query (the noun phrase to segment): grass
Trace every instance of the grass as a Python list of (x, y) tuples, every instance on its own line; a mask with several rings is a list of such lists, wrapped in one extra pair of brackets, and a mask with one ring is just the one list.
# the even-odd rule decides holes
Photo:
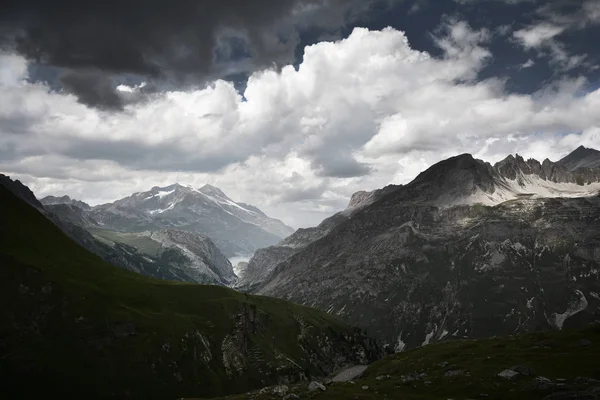
[[(350, 353), (351, 341), (341, 338), (345, 335), (362, 335), (337, 319), (319, 311), (279, 300), (242, 294), (226, 288), (163, 281), (142, 276), (110, 265), (73, 242), (45, 217), (0, 186), (0, 361), (0, 398), (32, 398), (51, 395), (66, 398), (174, 398), (193, 395), (216, 396), (244, 391), (274, 383), (279, 378), (301, 372), (318, 375), (334, 364), (322, 350), (324, 341), (330, 343), (330, 353)], [(239, 372), (228, 373), (222, 358), (227, 353), (230, 359), (241, 358), (245, 365)], [(252, 349), (261, 358), (251, 365), (243, 351)], [(300, 342), (298, 338), (302, 330), (300, 320), (308, 326), (310, 335)], [(281, 359), (282, 355), (297, 362), (298, 368)], [(236, 345), (228, 354), (224, 349), (226, 342)]]
[(89, 230), (95, 237), (104, 242), (110, 244), (116, 242), (128, 245), (147, 255), (154, 257), (158, 256), (163, 246), (158, 242), (148, 237), (137, 234), (119, 232), (111, 230), (96, 228), (90, 228)]
[[(411, 400), (446, 399), (541, 399), (558, 390), (573, 391), (588, 389), (592, 386), (600, 388), (600, 382), (585, 383), (578, 377), (600, 379), (600, 324), (583, 329), (570, 331), (535, 333), (499, 338), (449, 341), (418, 348), (391, 356), (370, 365), (362, 378), (353, 383), (338, 383), (328, 386), (326, 392), (306, 393), (306, 384), (292, 386), (291, 391), (301, 394), (301, 398), (328, 399), (402, 399)], [(497, 373), (516, 365), (522, 365), (534, 369), (533, 376), (520, 376), (514, 380), (498, 378)], [(566, 379), (565, 388), (536, 388), (536, 376), (542, 376), (553, 381)], [(446, 373), (452, 370), (468, 370), (469, 376), (446, 377)], [(425, 373), (427, 377), (414, 381), (403, 381), (403, 376)], [(275, 398), (267, 393), (257, 394), (253, 398), (263, 400)], [(243, 396), (231, 396), (222, 399), (235, 400), (247, 398)], [(368, 385), (366, 391), (361, 388)]]

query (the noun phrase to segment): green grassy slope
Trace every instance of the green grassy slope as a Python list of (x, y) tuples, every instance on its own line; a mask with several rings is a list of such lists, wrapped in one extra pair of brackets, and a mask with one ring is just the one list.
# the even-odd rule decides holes
[[(386, 399), (427, 400), (432, 399), (546, 399), (574, 399), (587, 400), (600, 399), (600, 324), (583, 329), (569, 331), (534, 333), (508, 337), (473, 340), (455, 340), (430, 345), (394, 355), (376, 362), (369, 366), (362, 378), (353, 382), (335, 383), (328, 386), (326, 392), (307, 393), (307, 383), (290, 386), (290, 391), (304, 398), (331, 400), (361, 399), (365, 400)], [(510, 380), (497, 377), (498, 373), (519, 365), (525, 367), (522, 371), (529, 374), (519, 375)], [(251, 396), (256, 400), (277, 399), (269, 389)], [(244, 396), (230, 396), (225, 399), (234, 400), (248, 398)]]
[[(194, 395), (215, 396), (242, 391), (274, 383), (278, 379), (292, 379), (303, 374), (323, 374), (344, 363), (358, 362), (356, 353), (365, 352), (367, 358), (375, 357), (378, 350), (362, 333), (321, 312), (274, 299), (246, 295), (221, 287), (196, 285), (155, 280), (114, 267), (74, 243), (39, 212), (0, 185), (0, 398), (32, 398), (36, 395), (84, 396), (88, 398), (172, 398)], [(9, 393), (14, 397), (2, 397)]]
[(161, 244), (147, 237), (129, 233), (118, 232), (105, 229), (93, 228), (87, 229), (97, 238), (109, 244), (114, 242), (126, 244), (138, 250), (142, 253), (152, 256), (157, 256), (162, 248)]

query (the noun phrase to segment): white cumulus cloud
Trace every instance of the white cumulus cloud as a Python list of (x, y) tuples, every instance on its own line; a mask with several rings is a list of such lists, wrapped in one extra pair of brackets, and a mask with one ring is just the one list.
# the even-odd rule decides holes
[[(155, 186), (178, 182), (195, 185), (210, 183), (223, 189), (233, 199), (253, 204), (295, 226), (314, 225), (326, 216), (344, 207), (353, 191), (378, 188), (391, 183), (405, 183), (433, 162), (466, 151), (492, 162), (513, 151), (526, 156), (559, 158), (580, 144), (600, 148), (600, 90), (583, 93), (585, 78), (555, 82), (543, 91), (530, 95), (507, 94), (502, 78), (478, 80), (478, 73), (494, 55), (487, 48), (490, 32), (474, 30), (465, 22), (448, 20), (432, 38), (442, 51), (440, 58), (413, 49), (404, 32), (389, 28), (378, 31), (357, 28), (346, 39), (307, 46), (300, 67), (287, 66), (280, 71), (267, 70), (253, 73), (244, 92), (239, 94), (231, 83), (219, 80), (202, 89), (158, 93), (143, 102), (127, 105), (123, 112), (100, 111), (80, 104), (75, 97), (27, 80), (27, 63), (19, 57), (7, 54), (0, 56), (0, 170), (24, 181), (40, 196), (65, 193), (97, 204)], [(138, 90), (133, 87), (122, 87), (125, 92)]]

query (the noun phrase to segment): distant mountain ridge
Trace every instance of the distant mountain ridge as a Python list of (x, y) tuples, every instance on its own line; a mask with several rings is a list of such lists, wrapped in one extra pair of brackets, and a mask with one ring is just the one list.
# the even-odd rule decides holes
[(567, 167), (571, 172), (580, 168), (600, 168), (600, 151), (582, 146), (580, 146), (574, 151), (559, 161), (558, 163)]
[(32, 206), (53, 222), (74, 241), (84, 248), (97, 255), (107, 262), (131, 271), (161, 279), (227, 286), (233, 285), (237, 280), (230, 262), (211, 241), (208, 237), (195, 233), (170, 230), (125, 234), (105, 229), (90, 216), (89, 212), (78, 207), (83, 203), (65, 196), (44, 198), (45, 205), (38, 201), (33, 193), (19, 181), (14, 181), (8, 177), (0, 174), (0, 185)]
[[(295, 231), (278, 220), (270, 218), (256, 207), (235, 202), (219, 189), (208, 184), (198, 189), (177, 184), (164, 187), (155, 187), (145, 192), (140, 192), (113, 202), (92, 207), (86, 210), (90, 217), (104, 228), (124, 232), (140, 232), (167, 229), (175, 229), (197, 233), (208, 236), (228, 257), (251, 254), (259, 248), (272, 245)], [(53, 197), (41, 199), (43, 204), (56, 204), (58, 198)], [(70, 204), (77, 202), (67, 197), (66, 201)]]
[[(360, 193), (350, 203), (350, 212), (340, 212), (316, 227), (300, 230), (276, 246), (259, 250), (250, 261), (241, 287), (254, 293), (279, 297), (319, 308), (365, 328), (398, 350), (428, 343), (448, 337), (479, 337), (542, 329), (555, 329), (598, 321), (600, 308), (600, 168), (589, 168), (591, 152), (577, 150), (559, 162), (527, 160), (518, 155), (508, 157), (493, 165), (464, 154), (441, 161), (421, 173), (409, 184), (392, 188), (378, 197)], [(367, 198), (367, 205), (352, 209)]]
[(534, 159), (525, 160), (519, 155), (510, 155), (493, 165), (484, 161), (475, 159), (469, 154), (462, 154), (437, 163), (418, 175), (409, 185), (391, 185), (370, 192), (360, 191), (353, 194), (346, 209), (325, 220), (318, 227), (301, 229), (276, 245), (258, 250), (247, 266), (245, 277), (237, 284), (246, 290), (260, 282), (281, 262), (330, 232), (335, 226), (349, 218), (355, 213), (394, 192), (402, 192), (402, 201), (434, 204), (438, 206), (454, 206), (464, 204), (468, 205), (479, 203), (491, 206), (506, 201), (526, 197), (538, 198), (563, 196), (570, 197), (588, 196), (600, 190), (600, 169), (590, 169), (589, 165), (600, 165), (600, 151), (580, 147), (569, 155), (556, 163), (546, 159), (541, 163)]
[(67, 195), (59, 197), (51, 196), (47, 196), (40, 200), (43, 205), (59, 205), (64, 204), (73, 205), (83, 210), (90, 210), (92, 207), (88, 204), (84, 202), (79, 200), (73, 199)]
[(600, 169), (580, 168), (572, 170), (559, 162), (555, 163), (547, 159), (541, 163), (534, 159), (525, 160), (519, 155), (510, 155), (494, 165), (474, 158), (469, 154), (463, 154), (437, 163), (417, 176), (402, 193), (406, 200), (423, 201), (442, 206), (480, 203), (486, 205), (494, 205), (525, 196), (537, 198), (548, 197), (579, 197), (595, 194), (600, 188)]

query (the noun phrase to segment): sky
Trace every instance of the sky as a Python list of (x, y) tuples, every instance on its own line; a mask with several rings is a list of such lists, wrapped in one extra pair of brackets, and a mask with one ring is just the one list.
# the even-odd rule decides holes
[(434, 162), (465, 152), (492, 163), (512, 154), (556, 161), (580, 145), (600, 149), (600, 47), (600, 0), (207, 0), (82, 1), (68, 0), (7, 0), (0, 7), (0, 172), (26, 183), (38, 197), (63, 194), (98, 205), (141, 191), (178, 182), (199, 187), (207, 183), (221, 188), (232, 199), (252, 204), (295, 228), (315, 225), (346, 206), (353, 192), (408, 182)]

